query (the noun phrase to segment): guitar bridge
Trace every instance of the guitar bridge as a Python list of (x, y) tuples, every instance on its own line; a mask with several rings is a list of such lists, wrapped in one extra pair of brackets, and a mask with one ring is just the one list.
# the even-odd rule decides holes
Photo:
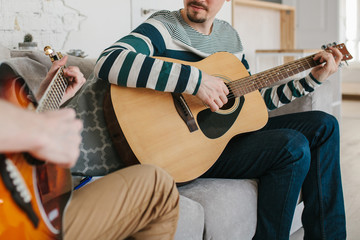
[(178, 113), (185, 123), (189, 129), (190, 132), (194, 132), (194, 131), (198, 130), (195, 120), (192, 113), (185, 100), (182, 94), (176, 93), (172, 93), (172, 95), (175, 107)]

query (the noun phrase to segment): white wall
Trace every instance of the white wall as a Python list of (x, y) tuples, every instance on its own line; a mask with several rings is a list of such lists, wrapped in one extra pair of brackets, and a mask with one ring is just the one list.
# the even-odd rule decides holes
[(281, 20), (279, 11), (271, 9), (239, 5), (234, 4), (234, 27), (238, 32), (243, 44), (245, 50), (244, 51), (252, 73), (256, 73), (276, 66), (277, 58), (271, 57), (262, 57), (259, 69), (255, 69), (256, 64), (255, 53), (257, 49), (280, 49), (280, 22)]
[[(0, 0), (0, 44), (12, 49), (18, 47), (18, 42), (22, 42), (25, 34), (30, 33), (33, 35), (34, 41), (38, 43), (39, 50), (42, 50), (44, 46), (49, 45), (58, 51), (66, 52), (72, 49), (81, 49), (90, 57), (97, 58), (101, 51), (114, 42), (130, 32), (132, 28), (137, 25), (150, 15), (140, 16), (140, 8), (157, 9), (168, 9), (172, 10), (182, 8), (183, 0), (158, 0), (154, 1), (146, 0), (105, 0), (101, 1), (81, 0)], [(221, 18), (231, 22), (231, 3), (226, 2), (224, 7), (219, 15)]]
[(98, 57), (101, 51), (123, 36), (129, 33), (131, 26), (131, 0), (105, 0), (101, 1), (79, 0), (63, 0), (68, 6), (79, 10), (84, 17), (84, 19), (81, 23), (79, 29), (70, 33), (68, 39), (64, 44), (63, 48), (67, 50), (72, 49), (82, 49), (91, 57)]
[(63, 1), (59, 0), (0, 0), (0, 43), (3, 45), (12, 49), (18, 47), (18, 42), (22, 42), (24, 35), (28, 33), (32, 34), (35, 42), (38, 42), (40, 48), (47, 44), (52, 44), (54, 48), (61, 48), (63, 42), (65, 42), (69, 34), (73, 31), (78, 31), (80, 24), (84, 17), (80, 12), (65, 5)]
[(25, 34), (29, 33), (33, 35), (34, 42), (37, 42), (39, 50), (42, 50), (44, 46), (49, 45), (59, 51), (67, 51), (75, 48), (84, 50), (90, 57), (97, 57), (102, 50), (123, 35), (129, 32), (130, 28), (130, 0), (123, 0), (119, 1), (115, 0), (98, 1), (78, 0), (0, 0), (0, 43), (5, 46), (12, 49), (17, 48), (18, 42), (22, 42)]
[[(144, 0), (133, 0), (131, 1), (132, 5), (132, 20), (131, 24), (132, 28), (135, 28), (145, 20), (153, 13), (159, 10), (176, 10), (182, 8), (183, 4), (183, 1), (179, 0), (158, 0), (154, 1)], [(145, 15), (143, 10), (147, 11)]]

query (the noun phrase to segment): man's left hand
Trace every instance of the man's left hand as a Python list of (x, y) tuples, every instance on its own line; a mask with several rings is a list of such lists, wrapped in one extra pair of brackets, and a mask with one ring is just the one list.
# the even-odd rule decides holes
[[(64, 69), (64, 77), (66, 77), (68, 81), (68, 86), (66, 90), (62, 99), (61, 104), (65, 102), (76, 94), (76, 93), (82, 86), (85, 82), (86, 80), (84, 76), (78, 67), (74, 66), (69, 66), (65, 68)], [(51, 81), (60, 67), (65, 65), (68, 58), (69, 57), (65, 56), (63, 58), (53, 63), (45, 79), (40, 85), (38, 92), (36, 95), (37, 100), (39, 100), (42, 96), (46, 90)]]
[(315, 61), (319, 61), (322, 64), (313, 68), (311, 72), (314, 77), (319, 81), (322, 82), (326, 80), (329, 76), (336, 72), (343, 56), (341, 52), (336, 48), (330, 47), (328, 52), (328, 50), (317, 53), (314, 58)]

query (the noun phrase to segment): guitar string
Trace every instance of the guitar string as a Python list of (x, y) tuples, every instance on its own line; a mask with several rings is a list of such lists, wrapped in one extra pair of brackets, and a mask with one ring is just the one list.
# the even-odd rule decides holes
[(42, 105), (38, 106), (37, 111), (41, 112), (49, 110), (53, 110), (58, 109), (63, 95), (67, 87), (67, 81), (65, 77), (64, 79), (63, 72), (63, 67), (61, 67), (58, 71), (53, 82), (51, 83), (50, 88), (47, 94), (48, 96), (45, 100)]
[[(315, 55), (312, 55), (283, 65), (260, 73), (242, 78), (229, 83), (227, 85), (232, 92), (228, 95), (228, 99), (229, 99), (245, 95), (245, 94), (250, 92), (261, 88), (268, 85), (276, 82), (284, 79), (306, 70), (314, 66), (315, 64), (314, 60), (311, 58)], [(273, 74), (273, 76), (268, 76), (269, 74)], [(237, 92), (238, 94), (233, 93)]]
[[(315, 66), (321, 64), (314, 61), (313, 58), (315, 55), (314, 53), (313, 55), (297, 60), (291, 62), (275, 68), (254, 75), (239, 79), (227, 84), (228, 87), (232, 88), (230, 92), (232, 92), (228, 95), (228, 99), (236, 97), (245, 95), (245, 94), (269, 85), (269, 81), (271, 84), (309, 69)], [(341, 51), (341, 53), (347, 58), (349, 55), (346, 48), (345, 48), (344, 44), (340, 44), (340, 45), (333, 46)], [(233, 92), (234, 90), (238, 90), (239, 94), (235, 95)], [(307, 62), (308, 66), (301, 65), (301, 63)], [(271, 77), (266, 75), (273, 73), (275, 74)], [(288, 74), (291, 73), (291, 75)]]
[[(299, 65), (297, 61), (296, 63), (288, 64), (285, 65), (271, 70), (266, 71), (256, 75), (250, 76), (247, 78), (251, 80), (249, 81), (238, 81), (233, 84), (232, 83), (233, 87), (242, 86), (249, 87), (247, 86), (252, 86), (259, 87), (258, 83), (259, 82), (253, 81), (258, 79), (262, 80), (266, 79), (266, 81), (273, 83), (277, 81), (290, 76), (289, 74), (290, 70), (292, 72), (299, 69)], [(274, 72), (274, 76), (270, 77), (267, 75)], [(308, 63), (308, 59), (304, 59), (306, 63)], [(296, 64), (296, 66), (292, 65)]]
[[(230, 84), (232, 88), (239, 91), (240, 88), (241, 95), (242, 95), (250, 90), (251, 91), (258, 89), (264, 85), (264, 83), (269, 84), (269, 82), (272, 83), (279, 81), (285, 78), (295, 74), (299, 72), (299, 63), (301, 63), (301, 61), (297, 61), (297, 62), (289, 64), (273, 69), (251, 76), (249, 76), (244, 79), (236, 81), (235, 82)], [(302, 62), (308, 62), (307, 59), (302, 59)], [(267, 76), (272, 73), (273, 73), (273, 76)], [(300, 68), (306, 68), (301, 65)]]
[[(247, 93), (261, 88), (270, 84), (281, 80), (296, 74), (300, 72), (299, 68), (300, 69), (305, 67), (297, 65), (293, 68), (291, 65), (287, 65), (287, 69), (283, 70), (279, 69), (270, 70), (262, 73), (246, 77), (238, 81), (228, 84), (231, 90), (232, 94), (227, 95), (230, 99), (237, 96), (241, 96)], [(273, 77), (268, 75), (273, 73)], [(237, 95), (235, 96), (234, 91)]]

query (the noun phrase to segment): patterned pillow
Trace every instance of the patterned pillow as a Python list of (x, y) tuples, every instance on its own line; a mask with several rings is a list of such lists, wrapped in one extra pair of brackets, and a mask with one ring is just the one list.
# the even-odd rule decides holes
[(82, 134), (83, 140), (80, 149), (80, 156), (76, 164), (72, 169), (72, 174), (80, 176), (102, 176), (119, 169), (125, 167), (125, 165), (121, 160), (114, 147), (107, 129), (104, 116), (103, 105), (105, 94), (109, 91), (110, 85), (108, 82), (98, 79), (93, 75), (91, 75), (80, 91), (66, 104), (66, 107), (70, 107), (76, 110), (78, 117), (83, 120), (84, 126)]

